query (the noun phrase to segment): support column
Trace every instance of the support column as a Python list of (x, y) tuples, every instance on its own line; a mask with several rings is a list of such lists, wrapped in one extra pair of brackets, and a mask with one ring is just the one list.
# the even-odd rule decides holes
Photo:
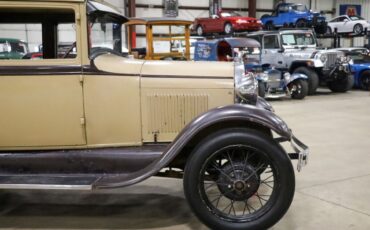
[(256, 15), (256, 0), (248, 0), (248, 12), (249, 10), (248, 15), (250, 17), (254, 17), (255, 19)]
[[(128, 26), (130, 27), (128, 30), (128, 41), (130, 49), (135, 48), (136, 48), (136, 31), (135, 26)], [(136, 0), (128, 0), (128, 16), (129, 18), (136, 17)]]

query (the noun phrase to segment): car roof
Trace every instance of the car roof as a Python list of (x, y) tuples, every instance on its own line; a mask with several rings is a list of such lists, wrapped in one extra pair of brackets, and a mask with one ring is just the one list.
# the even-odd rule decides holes
[(25, 43), (25, 42), (19, 39), (11, 38), (0, 38), (0, 42), (20, 42)]
[(130, 18), (128, 23), (125, 24), (128, 25), (166, 25), (170, 24), (181, 25), (190, 25), (193, 23), (192, 21), (175, 18), (156, 17), (144, 17), (142, 18)]

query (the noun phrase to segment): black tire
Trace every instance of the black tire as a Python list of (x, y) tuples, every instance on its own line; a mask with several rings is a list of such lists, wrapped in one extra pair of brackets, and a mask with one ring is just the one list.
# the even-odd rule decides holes
[(308, 94), (308, 83), (306, 80), (300, 79), (298, 79), (290, 83), (288, 87), (291, 92), (291, 98), (294, 99), (304, 99)]
[(275, 28), (274, 24), (272, 24), (274, 23), (270, 21), (265, 24), (265, 29), (271, 31), (269, 30), (274, 30)]
[(265, 98), (266, 88), (265, 83), (261, 81), (258, 81), (258, 95), (263, 98)]
[(368, 70), (366, 71), (365, 71), (361, 74), (360, 81), (360, 88), (364, 90), (370, 90), (370, 71)]
[(232, 24), (230, 23), (226, 23), (224, 26), (224, 33), (227, 35), (232, 35), (234, 31), (233, 28)]
[(295, 73), (300, 73), (305, 74), (308, 78), (308, 95), (314, 95), (319, 85), (319, 77), (317, 73), (313, 70), (307, 67), (298, 67), (292, 72)]
[(196, 28), (196, 32), (198, 36), (203, 36), (204, 35), (204, 31), (202, 26), (200, 25), (199, 24)]
[(353, 75), (348, 74), (346, 79), (333, 81), (327, 83), (328, 88), (333, 92), (344, 93), (351, 89), (353, 87), (354, 83), (354, 79)]
[(363, 33), (363, 26), (360, 24), (356, 24), (353, 29), (353, 33), (356, 35), (359, 35)]
[[(269, 136), (256, 130), (240, 128), (232, 128), (219, 131), (209, 136), (199, 144), (196, 147), (189, 158), (185, 168), (184, 181), (184, 192), (191, 208), (198, 218), (210, 228), (215, 230), (220, 229), (236, 230), (249, 229), (266, 229), (277, 223), (284, 215), (290, 206), (294, 196), (295, 184), (294, 171), (290, 160), (285, 152), (278, 143)], [(245, 201), (243, 197), (235, 198), (231, 205), (234, 212), (228, 215), (219, 209), (212, 204), (207, 194), (206, 182), (211, 184), (214, 178), (216, 184), (216, 189), (224, 188), (230, 190), (222, 194), (226, 200), (231, 196), (244, 196), (247, 189), (248, 191), (248, 196)], [(260, 185), (267, 182), (259, 180), (259, 183), (253, 184), (250, 180), (260, 176), (259, 173), (272, 173), (274, 182), (273, 191), (264, 206), (261, 201), (261, 209), (253, 209), (257, 211), (251, 213), (248, 204), (254, 196), (263, 196), (259, 189)], [(236, 148), (241, 148), (245, 146), (256, 151), (254, 156), (245, 154), (246, 161), (244, 166), (239, 165), (244, 159), (240, 152), (233, 152), (232, 159), (239, 159), (240, 161), (231, 162), (232, 170), (229, 163), (221, 163), (221, 160), (217, 163), (213, 157), (220, 153), (224, 156), (223, 151), (231, 147)], [(223, 182), (220, 178), (225, 178), (227, 166), (227, 172), (232, 171), (232, 176), (236, 180), (245, 180), (242, 191), (239, 182), (234, 181), (232, 189), (230, 184), (217, 184)], [(242, 216), (238, 218), (234, 207), (238, 207), (236, 202), (244, 202), (248, 210), (249, 214), (245, 215), (243, 211)], [(266, 159), (266, 165), (262, 162), (257, 163), (253, 160), (253, 156), (261, 159)], [(217, 170), (206, 166), (221, 167), (223, 172)], [(206, 180), (205, 177), (212, 178), (211, 182)], [(251, 167), (253, 173), (247, 173)], [(266, 167), (262, 172), (257, 170)], [(278, 178), (275, 185), (275, 176)], [(259, 187), (255, 192), (255, 186)], [(224, 201), (216, 201), (221, 203)]]
[(306, 28), (307, 26), (307, 21), (303, 19), (299, 19), (296, 23), (296, 27), (299, 28)]

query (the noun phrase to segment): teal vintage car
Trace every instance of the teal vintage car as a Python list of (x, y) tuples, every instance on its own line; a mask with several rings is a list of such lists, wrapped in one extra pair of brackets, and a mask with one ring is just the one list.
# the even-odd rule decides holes
[(12, 38), (0, 38), (0, 59), (21, 59), (29, 52), (27, 43), (21, 40)]

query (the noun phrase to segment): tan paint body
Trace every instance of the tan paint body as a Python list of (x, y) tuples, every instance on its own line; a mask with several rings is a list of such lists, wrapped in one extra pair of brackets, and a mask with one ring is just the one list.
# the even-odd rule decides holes
[[(0, 151), (13, 150), (88, 148), (118, 146), (138, 146), (156, 140), (160, 142), (171, 142), (185, 125), (201, 113), (215, 107), (234, 103), (234, 69), (232, 63), (171, 61), (149, 61), (128, 59), (112, 55), (102, 55), (95, 59), (95, 65), (98, 70), (107, 74), (67, 75), (54, 75), (0, 76)], [(40, 7), (73, 9), (76, 14), (77, 49), (78, 55), (76, 59), (40, 60), (0, 60), (0, 66), (28, 66), (37, 65), (41, 66), (78, 65), (89, 65), (87, 39), (87, 28), (80, 25), (86, 25), (86, 8), (85, 3), (78, 0), (62, 1), (48, 1), (47, 6), (45, 2), (25, 1), (0, 1), (0, 7)]]

